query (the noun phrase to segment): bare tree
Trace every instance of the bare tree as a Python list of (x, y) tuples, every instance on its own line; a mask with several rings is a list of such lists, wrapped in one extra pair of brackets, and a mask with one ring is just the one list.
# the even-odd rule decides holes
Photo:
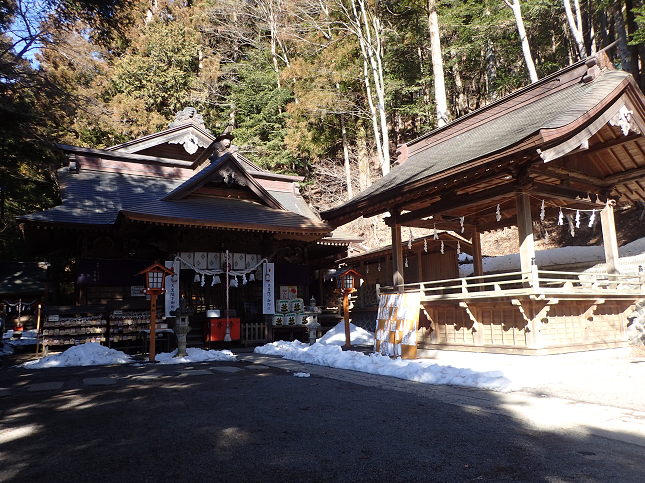
[(512, 0), (512, 4), (508, 0), (504, 0), (507, 6), (513, 11), (517, 26), (518, 32), (520, 38), (522, 49), (530, 79), (532, 83), (537, 81), (538, 78), (532, 57), (521, 13), (521, 6), (519, 0)]
[(574, 0), (575, 18), (571, 8), (570, 0), (563, 0), (566, 14), (569, 26), (578, 50), (579, 57), (584, 60), (587, 56), (583, 35), (583, 28), (579, 0)]
[(431, 54), (433, 70), (434, 88), (438, 127), (445, 125), (448, 121), (448, 114), (443, 65), (436, 7), (436, 0), (428, 0), (428, 21), (431, 49)]

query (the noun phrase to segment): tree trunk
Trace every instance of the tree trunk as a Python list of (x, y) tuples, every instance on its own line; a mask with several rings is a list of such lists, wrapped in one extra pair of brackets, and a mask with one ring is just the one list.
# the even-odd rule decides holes
[(486, 59), (487, 94), (490, 101), (493, 101), (497, 99), (497, 93), (494, 87), (496, 79), (496, 62), (492, 40), (488, 39), (486, 51), (485, 55)]
[(428, 0), (428, 20), (431, 48), (431, 52), (434, 83), (434, 88), (437, 116), (437, 121), (439, 128), (448, 122), (448, 113), (444, 74), (437, 15), (436, 8), (436, 0)]
[[(371, 114), (374, 133), (382, 173), (384, 176), (390, 172), (389, 139), (385, 109), (385, 97), (382, 64), (382, 52), (380, 36), (380, 22), (375, 13), (371, 11), (372, 22), (369, 22), (364, 0), (352, 0), (353, 26), (354, 33), (358, 38), (363, 58), (363, 78)], [(374, 85), (374, 89), (378, 102), (376, 106), (372, 97), (372, 82)], [(374, 42), (372, 38), (372, 28), (374, 28)], [(357, 6), (357, 1), (360, 8), (360, 15)]]
[(512, 9), (515, 18), (523, 52), (527, 68), (531, 82), (537, 82), (538, 78), (532, 57), (521, 13), (521, 6), (518, 0), (513, 0), (512, 5), (508, 0), (504, 0), (508, 7)]
[(563, 0), (566, 14), (571, 33), (575, 41), (580, 59), (584, 59), (587, 57), (583, 34), (582, 20), (580, 11), (579, 0), (574, 0), (575, 14), (575, 19), (570, 4), (570, 0)]
[(351, 174), (349, 153), (345, 122), (343, 114), (340, 114), (341, 128), (343, 145), (344, 161), (348, 200), (353, 198), (353, 193), (351, 179)]
[(357, 135), (358, 162), (359, 174), (359, 187), (361, 192), (370, 186), (370, 173), (369, 152), (367, 146), (366, 134), (363, 128), (359, 128)]
[(622, 70), (628, 72), (632, 72), (631, 64), (632, 62), (630, 51), (628, 45), (627, 35), (625, 25), (625, 23), (622, 11), (622, 2), (618, 0), (615, 0), (613, 4), (613, 12), (616, 29), (616, 33), (619, 41), (618, 46), (618, 53), (620, 57)]

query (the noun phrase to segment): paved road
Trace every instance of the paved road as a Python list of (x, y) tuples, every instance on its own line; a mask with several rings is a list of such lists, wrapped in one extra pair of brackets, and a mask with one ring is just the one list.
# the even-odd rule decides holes
[[(468, 482), (645, 482), (645, 418), (632, 409), (619, 409), (530, 394), (504, 394), (439, 386), (431, 386), (243, 353), (238, 363), (205, 363), (182, 366), (123, 366), (51, 369), (32, 371), (6, 367), (0, 370), (0, 388), (6, 388), (0, 402), (0, 482), (143, 482), (151, 481), (220, 482)], [(311, 377), (294, 377), (294, 371), (306, 371)]]

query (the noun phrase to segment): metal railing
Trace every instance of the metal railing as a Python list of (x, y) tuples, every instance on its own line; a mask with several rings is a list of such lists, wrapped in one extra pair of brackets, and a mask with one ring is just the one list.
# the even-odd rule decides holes
[(638, 274), (616, 274), (554, 271), (538, 270), (535, 265), (530, 272), (512, 272), (499, 274), (476, 276), (406, 284), (395, 287), (380, 287), (380, 293), (412, 292), (421, 292), (423, 300), (444, 299), (482, 298), (494, 296), (507, 296), (533, 294), (573, 295), (578, 294), (603, 295), (630, 295), (645, 296), (645, 277), (642, 272)]

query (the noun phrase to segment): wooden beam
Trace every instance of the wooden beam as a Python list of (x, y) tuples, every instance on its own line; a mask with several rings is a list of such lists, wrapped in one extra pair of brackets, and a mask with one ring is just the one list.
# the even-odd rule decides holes
[(586, 149), (581, 149), (573, 151), (569, 155), (578, 154), (589, 154), (605, 150), (614, 147), (622, 145), (635, 140), (642, 137), (642, 134), (638, 133), (639, 134), (634, 133), (626, 136), (622, 136), (618, 138), (615, 138), (609, 141), (598, 143), (595, 144)]
[(529, 189), (529, 192), (534, 195), (545, 196), (543, 197), (565, 200), (570, 200), (582, 203), (589, 203), (595, 205), (599, 204), (594, 201), (591, 201), (591, 197), (589, 192), (584, 191), (557, 185), (552, 185), (545, 183), (534, 181)]
[(450, 197), (432, 204), (431, 206), (412, 211), (399, 216), (396, 221), (399, 224), (407, 226), (407, 222), (443, 213), (449, 211), (466, 208), (484, 201), (493, 202), (503, 197), (506, 197), (515, 192), (516, 188), (514, 181), (470, 194), (464, 194)]
[(645, 167), (641, 167), (620, 173), (614, 174), (606, 177), (605, 180), (611, 186), (637, 180), (643, 178), (645, 175)]
[(602, 188), (606, 188), (608, 185), (606, 179), (604, 179), (582, 173), (578, 171), (565, 169), (559, 166), (551, 165), (545, 165), (537, 166), (531, 168), (531, 174), (544, 175), (553, 177), (562, 180), (567, 178), (575, 182), (583, 184), (591, 188), (598, 190), (593, 192), (599, 192)]

